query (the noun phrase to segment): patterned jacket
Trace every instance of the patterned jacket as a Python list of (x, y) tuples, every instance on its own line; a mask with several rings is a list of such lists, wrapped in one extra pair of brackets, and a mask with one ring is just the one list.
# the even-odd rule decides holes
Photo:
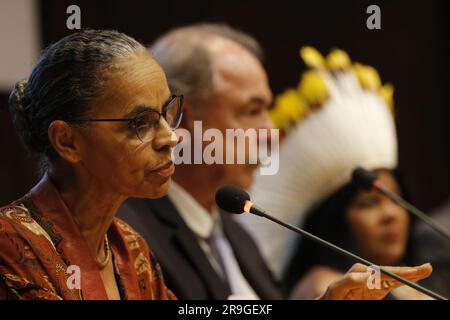
[[(108, 299), (98, 267), (69, 210), (63, 202), (59, 193), (46, 175), (26, 196), (0, 209), (0, 299), (42, 299), (87, 300)], [(141, 236), (120, 219), (115, 218), (108, 231), (109, 246), (113, 254), (114, 270), (121, 298), (138, 300), (153, 299), (175, 299), (174, 295), (165, 285), (160, 268), (148, 246)]]

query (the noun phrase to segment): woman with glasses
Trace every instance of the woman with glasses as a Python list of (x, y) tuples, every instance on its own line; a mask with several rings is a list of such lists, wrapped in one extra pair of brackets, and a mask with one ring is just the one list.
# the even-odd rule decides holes
[(133, 229), (115, 217), (116, 210), (124, 200), (130, 197), (156, 198), (166, 194), (174, 167), (172, 160), (172, 150), (178, 141), (173, 131), (179, 124), (182, 114), (182, 96), (171, 96), (163, 71), (144, 47), (132, 38), (114, 31), (89, 30), (71, 34), (48, 47), (41, 56), (28, 79), (16, 83), (10, 98), (10, 111), (15, 127), (27, 146), (40, 155), (42, 176), (40, 182), (24, 197), (0, 209), (0, 299), (173, 299), (173, 294), (165, 286), (160, 269), (146, 243)]

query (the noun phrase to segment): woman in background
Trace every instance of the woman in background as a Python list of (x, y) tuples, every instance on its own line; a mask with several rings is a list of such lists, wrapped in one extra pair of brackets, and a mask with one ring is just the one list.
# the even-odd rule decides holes
[[(361, 256), (377, 265), (405, 265), (412, 263), (411, 220), (407, 211), (376, 191), (365, 191), (350, 181), (307, 214), (304, 222), (303, 229)], [(301, 242), (295, 251), (284, 275), (283, 281), (285, 291), (294, 299), (312, 299), (322, 293), (331, 282), (340, 277), (354, 262), (338, 254), (311, 241), (306, 240)], [(395, 172), (388, 170), (377, 170), (378, 179), (386, 188), (399, 195), (403, 195)], [(427, 299), (428, 297), (405, 286), (392, 291), (389, 298), (400, 299)]]

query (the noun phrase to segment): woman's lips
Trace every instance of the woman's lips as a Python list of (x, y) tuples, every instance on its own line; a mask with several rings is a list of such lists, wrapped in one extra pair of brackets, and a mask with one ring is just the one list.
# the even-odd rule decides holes
[(169, 177), (174, 174), (175, 169), (174, 165), (172, 161), (171, 161), (157, 169), (153, 170), (153, 172), (163, 177)]

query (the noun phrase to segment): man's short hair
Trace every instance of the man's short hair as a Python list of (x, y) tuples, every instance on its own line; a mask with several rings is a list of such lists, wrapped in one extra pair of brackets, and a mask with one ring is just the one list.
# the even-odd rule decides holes
[(257, 41), (251, 36), (241, 31), (235, 29), (225, 24), (206, 23), (198, 24), (181, 27), (170, 31), (155, 41), (150, 49), (156, 60), (160, 63), (166, 74), (170, 89), (173, 94), (183, 94), (191, 99), (200, 98), (209, 95), (213, 90), (213, 71), (209, 53), (207, 49), (208, 40), (212, 37), (220, 37), (231, 40), (244, 48), (256, 57), (258, 60), (263, 61), (263, 50)]

